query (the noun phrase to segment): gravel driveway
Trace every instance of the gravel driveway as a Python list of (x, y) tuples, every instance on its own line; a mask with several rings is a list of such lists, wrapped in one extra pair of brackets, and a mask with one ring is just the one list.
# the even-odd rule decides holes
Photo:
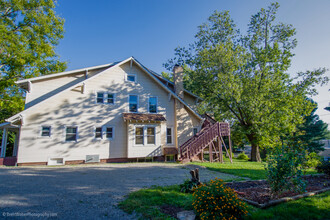
[[(128, 163), (123, 164), (86, 165), (78, 166), (50, 167), (12, 167), (8, 168), (4, 167), (0, 167), (0, 218), (16, 216), (25, 216), (24, 219), (33, 216), (38, 217), (52, 217), (60, 219), (97, 219), (101, 218), (116, 219), (135, 219), (135, 215), (128, 215), (116, 207), (117, 203), (125, 197), (129, 192), (154, 185), (170, 185), (182, 183), (185, 179), (189, 178), (189, 166), (177, 164), (147, 163)], [(231, 175), (216, 172), (201, 168), (200, 173), (202, 182), (216, 177), (224, 179), (235, 179), (236, 177)], [(22, 217), (14, 217), (18, 219), (22, 219)]]

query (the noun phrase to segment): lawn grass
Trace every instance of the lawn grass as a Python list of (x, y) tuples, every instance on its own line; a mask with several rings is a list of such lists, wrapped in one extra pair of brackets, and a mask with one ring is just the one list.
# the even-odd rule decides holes
[(119, 203), (119, 207), (130, 214), (134, 211), (141, 215), (139, 219), (175, 219), (170, 216), (165, 214), (160, 211), (160, 207), (163, 205), (170, 205), (183, 208), (187, 210), (192, 210), (192, 195), (190, 194), (181, 193), (178, 185), (162, 187), (156, 186), (146, 189), (142, 189), (138, 191), (133, 192), (128, 195), (125, 200)]
[[(140, 215), (140, 219), (175, 219), (170, 216), (165, 214), (160, 211), (160, 206), (165, 205), (171, 205), (184, 208), (188, 210), (192, 210), (192, 195), (190, 194), (181, 193), (178, 185), (173, 186), (161, 187), (154, 187), (133, 192), (127, 196), (126, 200), (122, 201), (118, 206), (130, 214), (134, 211)], [(309, 197), (285, 203), (266, 209), (261, 209), (248, 205), (249, 214), (246, 219), (271, 219), (284, 220), (288, 219), (292, 220), (305, 219), (329, 219), (330, 213), (330, 191), (310, 197)]]
[(314, 219), (330, 219), (330, 191), (310, 197), (308, 197), (286, 203), (283, 203), (273, 207), (266, 209), (260, 209), (250, 206), (250, 216), (246, 219), (259, 219), (261, 220), (266, 219), (270, 219), (281, 220), (288, 219), (292, 220), (299, 219), (305, 220)]
[[(233, 159), (233, 163), (230, 163), (229, 159), (226, 158), (224, 163), (223, 164), (215, 162), (214, 163), (204, 162), (192, 162), (191, 164), (203, 166), (211, 170), (229, 174), (231, 174), (242, 177), (246, 177), (251, 179), (253, 180), (266, 179), (266, 172), (265, 167), (266, 163), (253, 162), (245, 160)], [(308, 169), (307, 171), (306, 169), (306, 174), (314, 174), (316, 173), (315, 169)]]

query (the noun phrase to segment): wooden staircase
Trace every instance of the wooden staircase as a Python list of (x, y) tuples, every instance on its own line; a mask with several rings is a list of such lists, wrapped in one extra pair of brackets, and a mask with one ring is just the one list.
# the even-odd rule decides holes
[[(183, 162), (189, 162), (198, 159), (203, 161), (204, 152), (208, 150), (209, 156), (209, 161), (212, 162), (217, 161), (223, 163), (223, 146), (225, 149), (226, 153), (232, 163), (231, 143), (230, 136), (230, 128), (228, 123), (205, 120), (202, 130), (183, 144), (181, 145), (180, 150), (180, 160)], [(227, 147), (223, 139), (224, 135), (229, 137), (229, 150)]]

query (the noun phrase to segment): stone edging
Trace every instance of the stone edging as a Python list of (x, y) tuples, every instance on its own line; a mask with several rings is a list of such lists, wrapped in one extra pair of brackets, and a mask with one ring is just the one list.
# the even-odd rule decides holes
[(275, 200), (271, 200), (270, 202), (262, 204), (260, 204), (251, 200), (250, 200), (243, 198), (240, 197), (242, 200), (252, 205), (262, 209), (265, 209), (278, 204), (285, 202), (292, 201), (303, 198), (311, 196), (325, 192), (330, 190), (330, 187), (316, 191), (306, 193), (298, 195), (291, 197), (285, 197)]

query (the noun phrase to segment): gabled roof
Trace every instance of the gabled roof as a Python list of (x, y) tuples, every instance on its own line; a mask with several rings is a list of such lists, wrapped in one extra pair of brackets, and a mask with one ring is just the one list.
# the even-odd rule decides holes
[(30, 82), (41, 80), (58, 77), (72, 74), (82, 72), (93, 70), (95, 70), (103, 68), (110, 67), (120, 62), (115, 62), (113, 63), (112, 63), (101, 65), (79, 69), (68, 71), (57, 73), (46, 75), (42, 75), (44, 76), (37, 77), (21, 80), (15, 82), (16, 84), (20, 84)]
[[(19, 113), (7, 119), (6, 120), (6, 121), (11, 122), (19, 120), (23, 118), (23, 114), (30, 110), (54, 97), (58, 96), (58, 95), (63, 93), (63, 92), (71, 90), (77, 87), (77, 86), (81, 86), (92, 79), (101, 75), (104, 73), (110, 68), (117, 66), (119, 66), (127, 62), (132, 61), (133, 61), (143, 70), (153, 79), (164, 89), (168, 92), (175, 98), (178, 100), (192, 112), (195, 116), (201, 120), (204, 120), (201, 116), (179, 97), (170, 89), (159, 80), (150, 70), (145, 67), (138, 61), (133, 57), (128, 58), (120, 62), (119, 62), (108, 65), (108, 68), (107, 68), (99, 73), (84, 80), (53, 95), (43, 100), (27, 109), (26, 109)], [(40, 77), (35, 77), (28, 80), (36, 80), (42, 78)], [(56, 75), (59, 76), (58, 74), (69, 74), (71, 73), (64, 72), (63, 73), (59, 73)], [(94, 68), (103, 68), (107, 66), (101, 65), (104, 67), (102, 67), (98, 66)], [(75, 70), (77, 71), (67, 71), (70, 72), (77, 72), (80, 70)], [(20, 81), (16, 82), (19, 83)], [(28, 82), (30, 81), (25, 81)]]

